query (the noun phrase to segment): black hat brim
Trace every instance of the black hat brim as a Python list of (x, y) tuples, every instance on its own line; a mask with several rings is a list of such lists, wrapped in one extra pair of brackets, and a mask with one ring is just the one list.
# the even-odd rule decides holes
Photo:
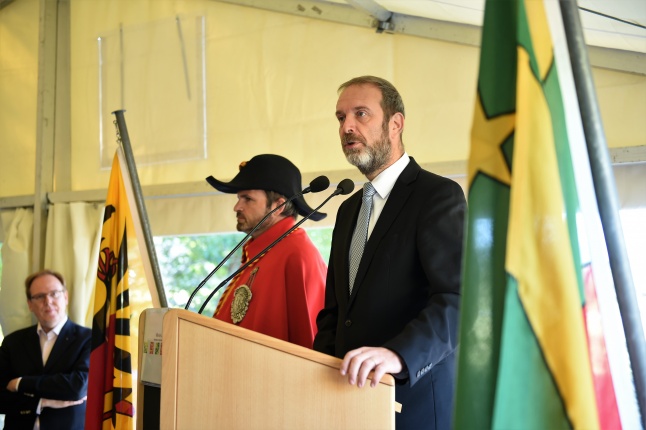
[[(221, 192), (230, 194), (234, 194), (244, 190), (259, 189), (269, 191), (274, 191), (282, 194), (281, 191), (268, 189), (264, 186), (247, 180), (239, 175), (229, 182), (225, 182), (218, 180), (212, 176), (207, 177), (206, 180), (212, 187)], [(325, 218), (328, 214), (316, 211), (308, 205), (302, 196), (300, 196), (292, 200), (292, 201), (300, 216), (307, 217), (309, 214), (309, 218), (315, 221), (319, 221)], [(288, 198), (292, 196), (285, 196)]]

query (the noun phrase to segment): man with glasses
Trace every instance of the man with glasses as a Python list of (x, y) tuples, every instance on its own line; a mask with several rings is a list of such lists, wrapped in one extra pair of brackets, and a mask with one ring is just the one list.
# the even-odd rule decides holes
[(6, 336), (0, 348), (0, 413), (5, 414), (5, 428), (20, 429), (84, 429), (85, 406), (91, 345), (91, 330), (76, 324), (67, 318), (68, 293), (63, 276), (51, 270), (43, 270), (29, 276), (25, 281), (27, 305), (38, 321), (36, 325), (17, 331)]

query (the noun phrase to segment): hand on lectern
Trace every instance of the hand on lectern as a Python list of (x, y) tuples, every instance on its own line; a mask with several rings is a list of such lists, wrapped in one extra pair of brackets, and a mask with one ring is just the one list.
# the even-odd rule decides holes
[(363, 387), (371, 371), (374, 372), (370, 386), (375, 387), (386, 373), (395, 374), (402, 372), (405, 367), (399, 355), (389, 349), (380, 347), (362, 347), (348, 352), (344, 358), (340, 370), (340, 374), (348, 377), (348, 382), (352, 385), (356, 384), (359, 388)]

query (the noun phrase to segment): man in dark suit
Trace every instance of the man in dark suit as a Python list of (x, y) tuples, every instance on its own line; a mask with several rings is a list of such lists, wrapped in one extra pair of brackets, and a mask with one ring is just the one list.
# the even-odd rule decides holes
[(375, 373), (369, 385), (374, 386), (386, 372), (396, 377), (396, 401), (402, 404), (402, 412), (395, 415), (397, 429), (448, 429), (451, 425), (452, 405), (459, 316), (463, 227), (466, 204), (463, 192), (457, 183), (424, 170), (404, 152), (402, 137), (405, 117), (402, 99), (393, 85), (380, 78), (365, 75), (341, 84), (336, 110), (342, 147), (348, 161), (370, 180), (367, 194), (376, 193), (362, 204), (363, 191), (356, 193), (340, 206), (334, 230), (326, 284), (326, 304), (317, 319), (318, 332), (313, 349), (342, 358), (341, 374), (347, 376), (349, 383), (364, 387), (370, 371)]
[(45, 270), (30, 275), (25, 282), (27, 303), (39, 324), (11, 333), (6, 336), (0, 348), (0, 413), (5, 414), (5, 429), (20, 429), (31, 430), (38, 427), (42, 430), (59, 429), (83, 429), (89, 365), (91, 330), (74, 323), (67, 318), (68, 293), (62, 275), (53, 271)]

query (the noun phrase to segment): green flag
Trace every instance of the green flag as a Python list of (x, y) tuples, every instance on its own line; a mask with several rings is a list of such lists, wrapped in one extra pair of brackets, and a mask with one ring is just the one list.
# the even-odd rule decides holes
[[(602, 334), (600, 342), (589, 342), (590, 325), (586, 321), (586, 297), (594, 298), (594, 287), (589, 266), (581, 260), (576, 222), (579, 205), (552, 40), (542, 0), (488, 0), (485, 9), (478, 86), (468, 172), (468, 191), (469, 212), (464, 267), (463, 295), (454, 424), (457, 429), (492, 428), (512, 429), (599, 428), (601, 422), (620, 425), (610, 375), (596, 376), (591, 365), (592, 355), (607, 363)], [(598, 404), (601, 399), (604, 403), (600, 412)]]

